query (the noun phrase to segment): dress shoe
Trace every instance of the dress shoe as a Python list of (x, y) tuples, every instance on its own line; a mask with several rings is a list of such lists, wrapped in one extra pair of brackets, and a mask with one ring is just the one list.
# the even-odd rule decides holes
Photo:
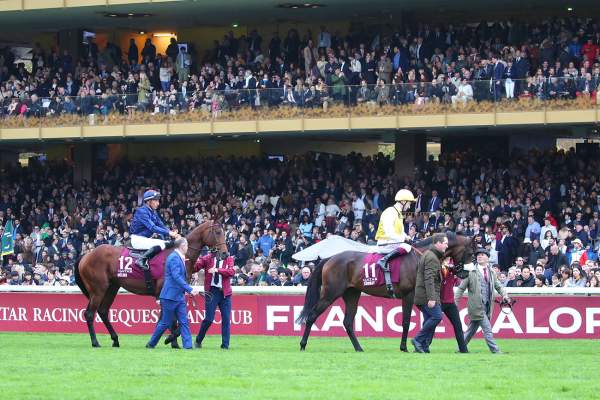
[(420, 353), (424, 353), (424, 349), (423, 349), (422, 345), (413, 338), (412, 340), (411, 338), (411, 343), (412, 343), (415, 349), (415, 352)]

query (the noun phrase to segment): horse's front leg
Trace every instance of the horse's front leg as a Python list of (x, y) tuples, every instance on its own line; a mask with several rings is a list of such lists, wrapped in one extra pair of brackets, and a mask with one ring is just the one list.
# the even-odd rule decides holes
[(414, 300), (414, 290), (410, 292), (403, 295), (402, 298), (402, 306), (403, 320), (402, 325), (403, 329), (401, 342), (400, 347), (401, 352), (408, 352), (407, 344), (407, 340), (410, 327), (410, 322)]

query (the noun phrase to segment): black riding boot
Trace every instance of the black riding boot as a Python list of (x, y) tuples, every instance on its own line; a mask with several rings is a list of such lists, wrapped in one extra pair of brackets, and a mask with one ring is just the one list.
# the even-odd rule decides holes
[(399, 249), (395, 249), (380, 259), (377, 263), (384, 271), (389, 271), (389, 262), (394, 258), (399, 255)]
[(399, 250), (395, 249), (380, 259), (377, 263), (383, 270), (387, 289), (389, 297), (395, 297), (394, 294), (393, 287), (390, 274), (389, 262), (393, 259), (399, 255)]
[(144, 253), (135, 263), (143, 270), (144, 274), (147, 292), (151, 295), (155, 295), (154, 281), (152, 280), (150, 268), (148, 262), (153, 257), (161, 251), (161, 246), (153, 246)]

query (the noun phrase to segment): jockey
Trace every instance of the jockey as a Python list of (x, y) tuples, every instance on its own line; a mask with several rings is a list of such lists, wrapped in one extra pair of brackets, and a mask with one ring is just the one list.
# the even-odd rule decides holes
[[(143, 196), (144, 205), (136, 210), (130, 226), (131, 244), (133, 248), (147, 251), (135, 263), (145, 271), (149, 270), (148, 260), (157, 254), (162, 250), (173, 245), (173, 240), (166, 241), (162, 239), (166, 237), (175, 238), (179, 237), (178, 232), (168, 230), (156, 211), (159, 205), (160, 193), (154, 190), (147, 190)], [(154, 234), (158, 235), (161, 239), (151, 238)]]
[(407, 212), (411, 206), (410, 202), (415, 202), (416, 200), (412, 192), (406, 189), (401, 189), (396, 193), (394, 205), (389, 207), (384, 210), (380, 218), (378, 229), (375, 237), (377, 244), (383, 250), (387, 250), (381, 253), (388, 253), (378, 261), (378, 265), (385, 271), (387, 270), (387, 265), (389, 261), (399, 254), (398, 245), (405, 242), (407, 236), (404, 231), (403, 212)]

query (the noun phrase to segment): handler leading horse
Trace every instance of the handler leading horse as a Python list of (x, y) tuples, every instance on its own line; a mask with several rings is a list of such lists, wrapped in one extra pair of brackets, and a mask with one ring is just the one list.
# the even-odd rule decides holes
[[(304, 333), (300, 344), (301, 350), (305, 349), (312, 326), (319, 316), (338, 298), (342, 297), (345, 303), (345, 314), (343, 325), (356, 351), (363, 351), (354, 333), (354, 319), (356, 314), (361, 292), (380, 297), (388, 297), (388, 292), (385, 285), (374, 287), (365, 287), (361, 276), (364, 266), (363, 261), (366, 253), (353, 251), (347, 251), (324, 260), (316, 267), (309, 279), (306, 293), (304, 306), (298, 318), (297, 323), (306, 323)], [(424, 250), (433, 243), (431, 237), (415, 244), (412, 251), (403, 257), (399, 282), (392, 285), (395, 297), (402, 299), (403, 327), (400, 349), (407, 353), (407, 339), (410, 326), (410, 321), (414, 299), (417, 265)], [(458, 235), (446, 232), (449, 242), (445, 257), (452, 257), (458, 270), (462, 269), (465, 263), (470, 263), (473, 255), (473, 243), (471, 237)]]
[[(119, 278), (117, 272), (122, 248), (109, 245), (101, 245), (82, 257), (75, 267), (75, 276), (76, 282), (89, 301), (85, 314), (87, 324), (93, 347), (100, 347), (96, 337), (94, 326), (95, 313), (98, 313), (109, 333), (113, 342), (113, 347), (119, 347), (118, 336), (109, 320), (109, 311), (112, 304), (120, 287), (124, 288), (130, 292), (141, 295), (149, 295), (144, 279)], [(225, 257), (228, 253), (225, 241), (225, 236), (221, 224), (211, 221), (207, 221), (198, 226), (186, 236), (189, 246), (186, 256), (186, 271), (189, 280), (192, 273), (192, 269), (204, 246), (218, 249)], [(155, 292), (152, 296), (159, 297), (163, 284), (163, 277), (155, 281)]]

